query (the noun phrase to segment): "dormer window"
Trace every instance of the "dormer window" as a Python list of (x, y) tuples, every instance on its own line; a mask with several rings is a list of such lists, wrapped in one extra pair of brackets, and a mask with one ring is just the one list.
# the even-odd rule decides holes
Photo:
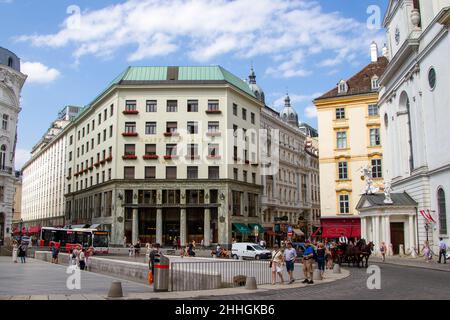
[(371, 84), (372, 90), (377, 90), (381, 87), (379, 85), (379, 80), (378, 76), (374, 75), (376, 76), (373, 76), (371, 80)]
[(341, 80), (338, 85), (338, 94), (342, 94), (347, 93), (348, 89), (348, 86), (346, 81), (342, 80)]

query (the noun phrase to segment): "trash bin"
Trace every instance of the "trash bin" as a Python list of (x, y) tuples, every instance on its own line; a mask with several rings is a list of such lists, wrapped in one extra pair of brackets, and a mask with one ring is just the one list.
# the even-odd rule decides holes
[(170, 262), (169, 258), (168, 258), (162, 254), (159, 255), (161, 256), (155, 256), (154, 275), (154, 292), (168, 292), (169, 288), (169, 272)]

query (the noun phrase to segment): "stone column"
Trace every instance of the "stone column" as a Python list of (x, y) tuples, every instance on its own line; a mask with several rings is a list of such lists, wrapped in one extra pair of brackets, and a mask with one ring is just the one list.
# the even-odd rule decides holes
[(211, 241), (210, 236), (211, 238), (211, 219), (210, 210), (209, 208), (205, 208), (204, 211), (204, 246), (210, 246)]
[(156, 218), (156, 242), (162, 245), (162, 238), (163, 234), (162, 233), (163, 229), (162, 214), (162, 209), (160, 208), (157, 209)]
[(380, 218), (379, 216), (375, 216), (373, 219), (373, 236), (375, 248), (375, 251), (378, 255), (379, 249), (379, 234), (380, 222)]
[(180, 210), (180, 240), (181, 246), (186, 246), (187, 236), (187, 223), (186, 210), (187, 209), (183, 208), (181, 209)]
[[(408, 217), (409, 242), (409, 246), (408, 249), (412, 250), (412, 248), (416, 246), (415, 243), (414, 238), (415, 240), (414, 227), (414, 216), (410, 215)], [(405, 249), (406, 251), (406, 248)]]
[(382, 242), (385, 241), (385, 236), (386, 232), (385, 223), (386, 221), (385, 216), (381, 216), (380, 218), (380, 222), (381, 232), (379, 232), (379, 244), (381, 245)]
[(139, 209), (135, 208), (131, 210), (133, 210), (132, 221), (132, 243), (134, 244), (138, 241), (139, 229), (139, 219), (138, 210)]
[(367, 241), (367, 218), (365, 217), (361, 217), (361, 237), (362, 239), (366, 239)]

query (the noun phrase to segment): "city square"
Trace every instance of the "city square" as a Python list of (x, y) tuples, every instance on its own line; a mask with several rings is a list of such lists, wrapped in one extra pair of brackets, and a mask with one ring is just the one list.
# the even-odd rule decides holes
[[(450, 151), (449, 110), (450, 60), (450, 0), (375, 0), (371, 3), (315, 0), (179, 0), (107, 0), (103, 3), (70, 3), (64, 0), (53, 5), (13, 0), (0, 2), (0, 45), (0, 300), (151, 300), (228, 301), (331, 300), (449, 300), (449, 238)], [(184, 309), (176, 311), (185, 315), (205, 309)], [(28, 16), (22, 23), (14, 17), (24, 13)]]

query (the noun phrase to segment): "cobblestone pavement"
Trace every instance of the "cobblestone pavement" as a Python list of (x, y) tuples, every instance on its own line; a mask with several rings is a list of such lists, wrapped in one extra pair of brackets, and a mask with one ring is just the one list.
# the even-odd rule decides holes
[[(450, 261), (444, 265), (444, 263), (438, 264), (438, 258), (434, 257), (432, 261), (428, 262), (427, 263), (423, 257), (412, 258), (410, 257), (401, 257), (396, 256), (392, 257), (387, 257), (385, 261), (386, 264), (390, 264), (397, 265), (414, 267), (430, 269), (444, 271), (450, 271)], [(371, 257), (372, 263), (382, 263), (382, 259), (378, 257)]]
[[(332, 283), (303, 288), (289, 289), (281, 291), (273, 291), (249, 294), (221, 297), (221, 300), (314, 300), (318, 299), (323, 300), (332, 299), (355, 300), (364, 300), (368, 299), (385, 300), (402, 299), (400, 300), (428, 299), (433, 300), (450, 299), (450, 273), (435, 270), (387, 264), (378, 264), (381, 270), (381, 290), (369, 290), (366, 285), (367, 280), (370, 275), (366, 273), (366, 269), (350, 268), (351, 275), (347, 278)], [(208, 297), (201, 297), (197, 299), (212, 299)]]

